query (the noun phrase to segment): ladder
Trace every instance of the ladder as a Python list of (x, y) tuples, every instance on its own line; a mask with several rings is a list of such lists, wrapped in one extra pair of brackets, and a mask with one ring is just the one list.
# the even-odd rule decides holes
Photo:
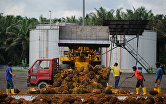
[(149, 70), (147, 69), (151, 67), (150, 66), (146, 60), (140, 55), (139, 55), (135, 49), (127, 42), (126, 41), (125, 45), (122, 45), (122, 49), (123, 48), (129, 52), (130, 54), (131, 55), (132, 55), (135, 60), (147, 71)]

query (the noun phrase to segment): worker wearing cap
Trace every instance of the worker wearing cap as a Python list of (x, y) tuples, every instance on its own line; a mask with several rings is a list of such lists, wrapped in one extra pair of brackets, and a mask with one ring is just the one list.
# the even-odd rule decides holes
[(12, 67), (13, 65), (10, 61), (8, 64), (8, 68), (6, 70), (6, 74), (7, 86), (6, 93), (9, 94), (10, 94), (10, 88), (11, 90), (11, 94), (15, 94), (14, 91), (14, 86), (12, 80), (13, 76), (15, 76), (12, 72)]
[(118, 88), (119, 80), (120, 80), (120, 76), (122, 73), (120, 69), (121, 68), (116, 67), (118, 66), (118, 63), (115, 63), (113, 67), (111, 67), (111, 70), (113, 70), (113, 75), (115, 78), (115, 88)]
[(126, 77), (129, 78), (133, 78), (131, 77), (136, 76), (137, 80), (136, 89), (136, 94), (139, 94), (140, 89), (138, 88), (141, 86), (143, 91), (143, 95), (146, 95), (146, 87), (144, 87), (143, 81), (145, 81), (145, 80), (143, 76), (139, 70), (138, 71), (136, 66), (134, 66), (132, 67), (134, 72), (132, 76)]
[(163, 70), (162, 69), (160, 66), (160, 63), (158, 61), (156, 64), (157, 72), (156, 70), (156, 75), (155, 86), (154, 91), (158, 91), (159, 94), (161, 94), (160, 83), (162, 79)]

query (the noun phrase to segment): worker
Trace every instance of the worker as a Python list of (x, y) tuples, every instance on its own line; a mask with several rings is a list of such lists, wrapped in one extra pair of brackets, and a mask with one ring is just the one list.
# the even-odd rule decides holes
[(137, 80), (136, 89), (136, 94), (139, 94), (140, 89), (139, 88), (141, 84), (141, 86), (143, 91), (143, 95), (146, 95), (146, 87), (144, 87), (143, 81), (145, 81), (144, 77), (143, 76), (139, 70), (138, 71), (136, 66), (133, 66), (132, 68), (134, 72), (132, 76), (126, 77), (127, 78), (133, 78), (131, 77), (136, 76)]
[(161, 94), (160, 83), (161, 83), (163, 71), (161, 67), (160, 68), (160, 63), (158, 61), (156, 64), (157, 72), (156, 70), (156, 75), (155, 86), (154, 91), (156, 91), (160, 94)]
[(15, 78), (15, 76), (12, 72), (12, 68), (13, 64), (10, 62), (9, 61), (8, 66), (6, 70), (6, 74), (7, 86), (6, 93), (9, 94), (10, 94), (10, 88), (11, 90), (11, 94), (15, 94), (14, 91), (14, 86), (12, 80), (14, 76)]
[(111, 67), (111, 70), (113, 70), (113, 75), (115, 78), (115, 88), (118, 88), (119, 80), (120, 80), (120, 76), (122, 73), (120, 69), (121, 68), (116, 67), (118, 66), (118, 63), (115, 63), (113, 67)]

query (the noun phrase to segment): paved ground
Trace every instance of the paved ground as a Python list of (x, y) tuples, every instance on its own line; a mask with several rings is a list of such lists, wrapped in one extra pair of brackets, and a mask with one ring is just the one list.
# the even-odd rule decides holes
[[(130, 76), (133, 74), (131, 73), (123, 73), (120, 78), (120, 80), (119, 84), (120, 88), (127, 89), (131, 91), (135, 92), (136, 82), (137, 84), (137, 78), (136, 80), (135, 75), (134, 77), (130, 79), (126, 79), (126, 80), (124, 79), (128, 76)], [(147, 89), (147, 92), (154, 89), (155, 79), (155, 74), (143, 74), (145, 79), (144, 85)], [(166, 94), (166, 75), (163, 75), (163, 80), (162, 78), (161, 85), (162, 93), (165, 94)], [(110, 76), (110, 80), (109, 82), (114, 88), (115, 83), (114, 85), (114, 78), (111, 72)]]
[[(13, 80), (15, 88), (17, 88), (22, 91), (25, 92), (26, 92), (27, 89), (26, 84), (26, 73), (28, 72), (24, 72), (16, 71), (13, 73), (17, 76), (13, 78), (15, 79)], [(134, 76), (132, 79), (128, 79), (124, 81), (124, 77), (125, 78), (130, 75), (133, 75), (130, 73), (131, 74), (127, 73), (123, 73), (121, 76), (121, 78), (119, 84), (121, 88), (131, 90), (129, 91), (134, 91), (135, 93), (136, 79)], [(146, 80), (144, 83), (145, 87), (147, 87), (147, 91), (153, 90), (154, 86), (155, 76), (155, 74), (144, 74), (144, 76)], [(0, 89), (1, 91), (5, 91), (6, 87), (5, 72), (6, 71), (0, 71)], [(166, 94), (166, 74), (165, 76), (164, 74), (163, 79), (161, 83), (162, 93), (165, 94)], [(110, 75), (110, 81), (109, 81), (112, 86), (114, 87), (114, 77), (112, 76), (112, 72)]]

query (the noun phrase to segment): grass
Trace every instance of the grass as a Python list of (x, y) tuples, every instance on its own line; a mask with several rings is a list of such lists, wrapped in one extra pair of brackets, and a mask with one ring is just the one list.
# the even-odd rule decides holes
[[(24, 72), (29, 70), (24, 70), (16, 69), (12, 69), (12, 71), (23, 71)], [(5, 71), (7, 69), (0, 69), (0, 71)]]

